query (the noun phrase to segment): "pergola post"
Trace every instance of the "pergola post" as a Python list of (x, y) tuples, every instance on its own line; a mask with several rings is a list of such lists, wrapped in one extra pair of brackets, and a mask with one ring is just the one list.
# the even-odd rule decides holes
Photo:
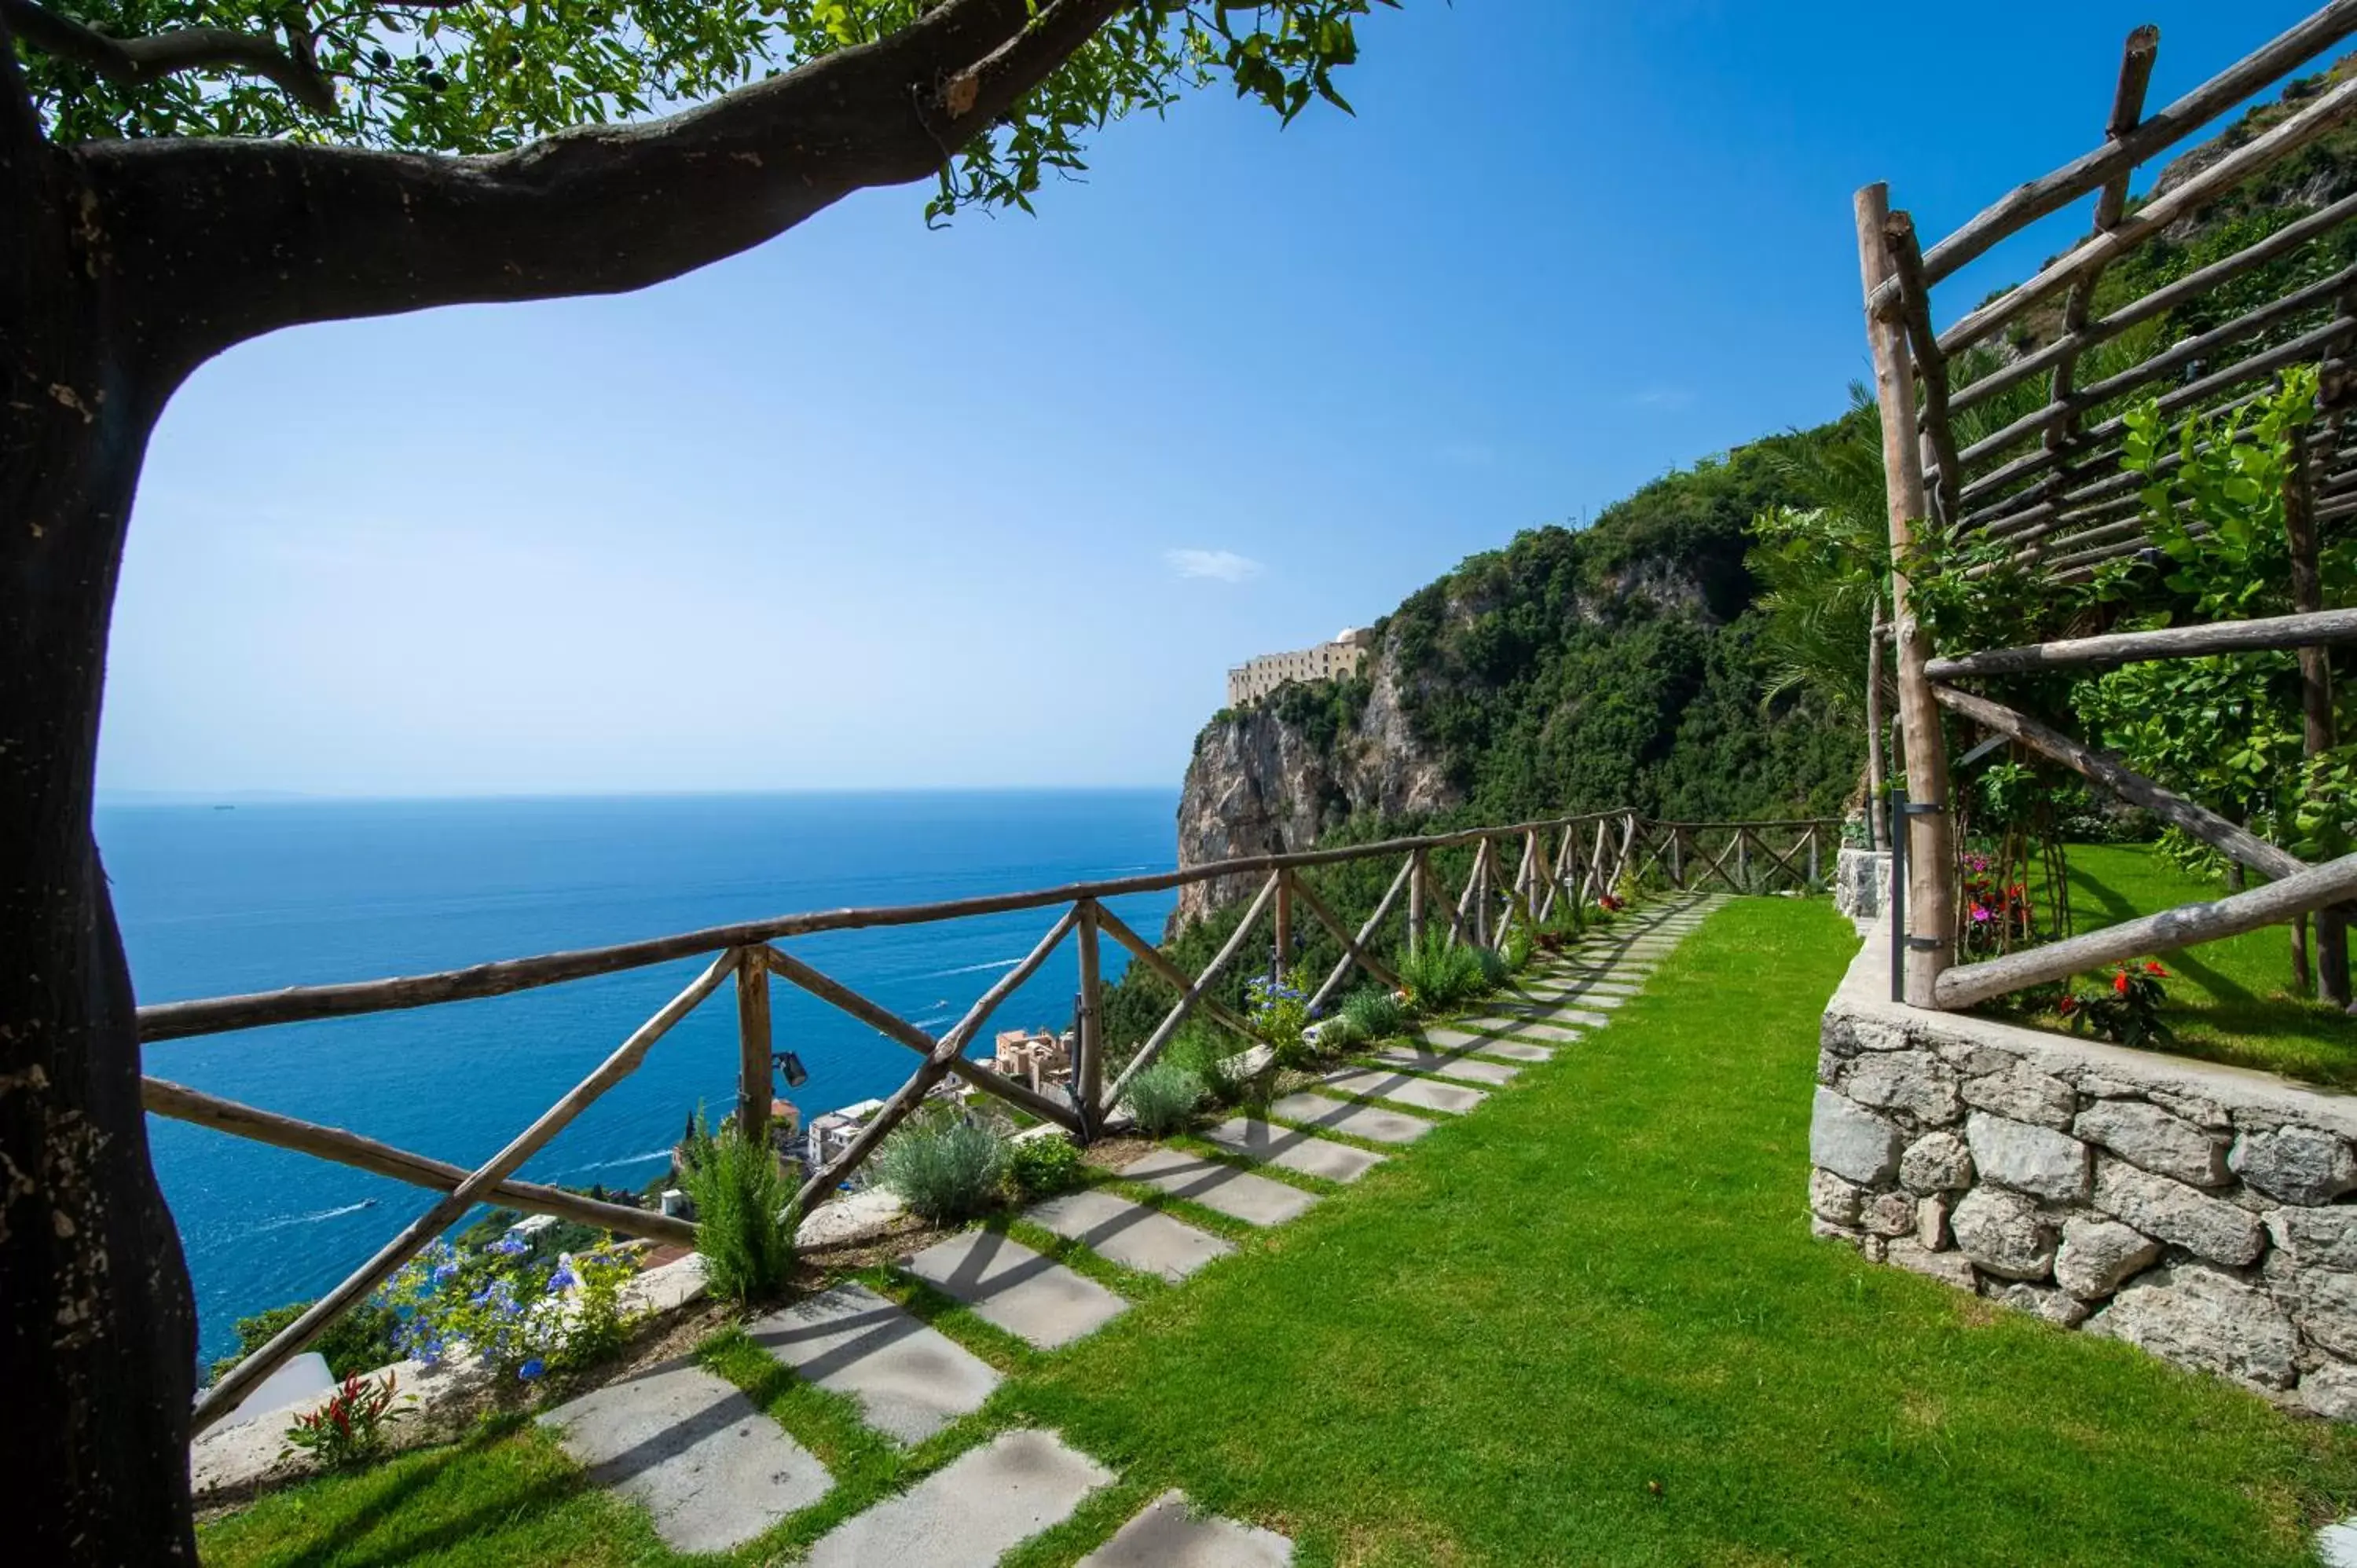
[(1887, 305), (1878, 310), (1874, 298), (1886, 284), (1896, 285), (1897, 272), (1887, 243), (1888, 187), (1879, 181), (1860, 188), (1854, 201), (1869, 341), (1879, 409), (1892, 564), (1891, 590), (1902, 751), (1908, 784), (1907, 858), (1910, 877), (1903, 998), (1913, 1006), (1934, 1007), (1936, 979), (1953, 960), (1953, 860), (1946, 750), (1940, 714), (1924, 669), (1932, 655), (1929, 637), (1912, 611), (1904, 564), (1918, 525), (1930, 515), (1917, 428), (1917, 394), (1903, 328), (1905, 302), (1895, 285)]

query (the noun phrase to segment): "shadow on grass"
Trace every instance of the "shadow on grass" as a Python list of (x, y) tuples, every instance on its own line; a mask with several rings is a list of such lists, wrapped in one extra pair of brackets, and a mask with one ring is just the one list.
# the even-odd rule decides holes
[[(2219, 999), (2256, 1005), (2264, 1002), (2255, 993), (2211, 965), (2192, 956), (2194, 950), (2179, 950), (2170, 960), (2179, 974), (2203, 986)], [(2103, 903), (2108, 927), (2153, 911), (2137, 909), (2126, 897), (2093, 874), (2073, 868), (2074, 896), (2081, 891), (2092, 892)]]

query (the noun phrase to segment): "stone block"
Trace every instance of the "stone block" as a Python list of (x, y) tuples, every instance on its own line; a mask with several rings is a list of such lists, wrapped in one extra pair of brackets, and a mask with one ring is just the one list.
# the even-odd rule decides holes
[(2235, 1142), (2229, 1162), (2232, 1171), (2262, 1194), (2287, 1203), (2321, 1206), (2357, 1187), (2357, 1159), (2345, 1142), (2331, 1133), (2294, 1123), (2271, 1131), (2246, 1133)]
[(2065, 1219), (2055, 1263), (2055, 1277), (2061, 1286), (2082, 1299), (2097, 1300), (2114, 1294), (2125, 1281), (2159, 1259), (2161, 1244), (2126, 1225), (2111, 1220), (2082, 1216)]
[(1910, 1049), (1865, 1055), (1851, 1062), (1841, 1075), (1840, 1087), (1849, 1099), (1873, 1109), (1908, 1113), (1922, 1124), (1934, 1126), (1953, 1122), (1962, 1112), (1957, 1072), (1931, 1051)]
[(1937, 1252), (1926, 1249), (1915, 1241), (1902, 1239), (1888, 1242), (1884, 1259), (1891, 1264), (1941, 1282), (1961, 1290), (1971, 1291), (1976, 1287), (1976, 1277), (1971, 1262), (1962, 1252)]
[(2089, 1317), (2092, 1308), (2064, 1290), (2018, 1282), (1997, 1284), (1993, 1282), (1987, 1296), (2013, 1309), (2029, 1313), (2064, 1328), (2076, 1328)]
[(2299, 1266), (2357, 1270), (2357, 1206), (2317, 1208), (2293, 1207), (2271, 1210), (2263, 1221), (2276, 1246)]
[(2357, 1369), (2339, 1361), (2328, 1361), (2302, 1375), (2297, 1391), (2302, 1403), (2320, 1416), (2339, 1422), (2357, 1422)]
[(2076, 1111), (2076, 1092), (2070, 1084), (2018, 1061), (2003, 1072), (1966, 1078), (1959, 1092), (1967, 1105), (2013, 1121), (2031, 1123), (2061, 1131), (2069, 1129)]
[(1969, 1148), (1963, 1138), (1951, 1132), (1934, 1132), (1916, 1140), (1904, 1151), (1900, 1166), (1900, 1183), (1916, 1193), (1963, 1191), (1974, 1185), (1975, 1170)]
[(2076, 1202), (2087, 1197), (2091, 1182), (2091, 1152), (2084, 1144), (2061, 1132), (1977, 1111), (1968, 1119), (1966, 1135), (1979, 1179), (2050, 1199)]
[(2208, 1187), (2222, 1186), (2229, 1178), (2223, 1142), (2158, 1106), (2134, 1100), (2103, 1100), (2092, 1105), (2076, 1117), (2073, 1129), (2080, 1138), (2104, 1146), (2143, 1169), (2198, 1187)]
[(844, 1282), (816, 1294), (801, 1299), (748, 1326), (751, 1340), (809, 1381), (858, 1402), (868, 1423), (904, 1443), (920, 1443), (955, 1419), (980, 1407), (1000, 1382), (997, 1373), (968, 1351), (885, 1298), (856, 1283)]
[(1833, 1090), (1820, 1086), (1814, 1092), (1810, 1138), (1811, 1163), (1858, 1183), (1874, 1186), (1887, 1181), (1895, 1174), (1904, 1137), (1898, 1126)]
[(2180, 1246), (2215, 1262), (2240, 1267), (2256, 1261), (2263, 1248), (2266, 1236), (2256, 1215), (2167, 1177), (2146, 1172), (2123, 1161), (2108, 1158), (2099, 1161), (2093, 1194), (2093, 1207), (2154, 1238)]
[(1916, 1240), (1925, 1250), (1935, 1252), (1945, 1250), (1950, 1243), (1949, 1219), (1950, 1205), (1945, 1196), (1936, 1194), (1921, 1199), (1917, 1207), (1918, 1217)]
[(2267, 1294), (2219, 1270), (2199, 1263), (2186, 1263), (2148, 1272), (2129, 1282), (2087, 1325), (2088, 1331), (2120, 1338), (2177, 1363), (2220, 1375), (2264, 1392), (2290, 1390), (2297, 1379), (2295, 1330), (2289, 1318)]
[(1102, 1547), (1082, 1559), (1076, 1568), (1286, 1568), (1293, 1559), (1292, 1542), (1282, 1535), (1221, 1518), (1199, 1516), (1189, 1508), (1181, 1492), (1168, 1491), (1127, 1523)]
[(1983, 1187), (1967, 1193), (1957, 1206), (1950, 1220), (1959, 1250), (1984, 1271), (2008, 1280), (2040, 1281), (2050, 1273), (2058, 1241), (2054, 1226), (2029, 1198), (2004, 1189)]
[(1832, 1172), (1818, 1168), (1812, 1168), (1809, 1185), (1809, 1202), (1812, 1212), (1828, 1222), (1847, 1227), (1857, 1225), (1866, 1194), (1864, 1189)]
[(887, 1564), (931, 1568), (988, 1568), (1020, 1542), (1061, 1522), (1092, 1492), (1115, 1479), (1113, 1472), (1065, 1445), (1051, 1432), (1009, 1431), (963, 1455), (906, 1491), (878, 1503), (837, 1526), (813, 1546), (806, 1561), (811, 1568), (880, 1568)]
[(1860, 1226), (1870, 1234), (1889, 1238), (1909, 1235), (1915, 1230), (1917, 1219), (1915, 1200), (1904, 1192), (1885, 1192), (1867, 1201), (1860, 1209)]

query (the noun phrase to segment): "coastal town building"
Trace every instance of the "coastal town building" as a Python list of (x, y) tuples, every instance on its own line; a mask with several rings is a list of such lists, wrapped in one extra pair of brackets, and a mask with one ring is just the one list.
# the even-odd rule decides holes
[(1069, 1029), (1060, 1035), (1047, 1030), (1030, 1031), (1013, 1029), (999, 1032), (996, 1038), (993, 1067), (1000, 1075), (1023, 1079), (1036, 1091), (1052, 1084), (1069, 1084), (1071, 1076), (1073, 1036)]
[(1229, 707), (1238, 707), (1265, 697), (1287, 682), (1308, 682), (1356, 675), (1363, 666), (1374, 641), (1371, 628), (1347, 627), (1329, 641), (1305, 650), (1257, 656), (1230, 669), (1227, 675), (1227, 700)]

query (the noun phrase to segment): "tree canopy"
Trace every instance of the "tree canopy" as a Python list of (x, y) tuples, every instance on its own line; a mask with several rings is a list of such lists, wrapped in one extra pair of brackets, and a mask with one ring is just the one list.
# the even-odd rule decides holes
[[(402, 151), (476, 154), (501, 151), (578, 125), (625, 122), (678, 111), (848, 48), (883, 41), (941, 6), (941, 0), (533, 0), (515, 5), (460, 0), (0, 0), (0, 13), (15, 33), (30, 96), (51, 138), (64, 143), (118, 137), (260, 136)], [(1332, 75), (1357, 58), (1354, 21), (1378, 0), (1282, 0), (1245, 8), (1209, 0), (1031, 0), (1031, 30), (1090, 16), (1086, 39), (979, 136), (944, 145), (931, 219), (970, 204), (1026, 209), (1048, 174), (1083, 167), (1083, 138), (1114, 118), (1166, 108), (1184, 92), (1224, 78), (1289, 121), (1318, 97), (1348, 110)]]

